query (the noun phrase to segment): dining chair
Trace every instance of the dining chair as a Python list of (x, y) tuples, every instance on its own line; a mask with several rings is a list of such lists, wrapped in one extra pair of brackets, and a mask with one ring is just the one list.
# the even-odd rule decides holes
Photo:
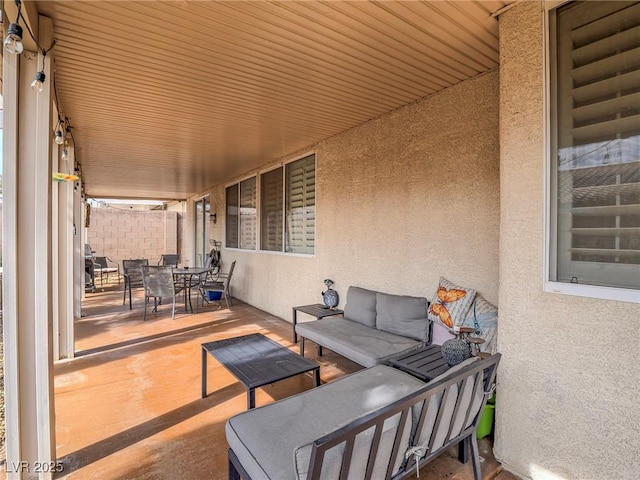
[[(231, 306), (230, 284), (236, 263), (235, 259), (231, 264), (231, 265), (228, 273), (218, 273), (218, 281), (206, 283), (201, 283), (199, 287), (199, 292), (202, 299), (202, 305), (206, 300), (208, 303), (207, 297), (207, 293), (220, 293), (226, 303), (228, 310)], [(198, 307), (197, 311), (199, 311), (199, 304), (197, 301), (196, 303)]]
[(132, 309), (132, 288), (138, 288), (143, 287), (141, 267), (149, 264), (148, 259), (130, 259), (126, 260), (123, 260), (123, 269), (124, 287), (123, 306), (126, 302), (127, 290), (129, 294), (129, 308)]
[(175, 319), (176, 299), (177, 294), (174, 286), (173, 269), (171, 265), (163, 266), (157, 266), (143, 265), (141, 268), (144, 291), (144, 308), (143, 321), (146, 320), (147, 307), (150, 298), (154, 298), (154, 307), (153, 312), (157, 312), (158, 307), (161, 303), (163, 298), (172, 298), (172, 319)]
[(120, 269), (119, 264), (113, 261), (107, 256), (96, 256), (94, 262), (96, 266), (95, 270), (100, 276), (100, 281), (101, 287), (103, 284), (103, 275), (106, 274), (106, 280), (109, 284), (109, 273), (117, 273), (118, 283), (120, 283)]
[(179, 262), (180, 256), (177, 254), (162, 254), (160, 260), (158, 261), (158, 265), (166, 266), (170, 266), (177, 267)]

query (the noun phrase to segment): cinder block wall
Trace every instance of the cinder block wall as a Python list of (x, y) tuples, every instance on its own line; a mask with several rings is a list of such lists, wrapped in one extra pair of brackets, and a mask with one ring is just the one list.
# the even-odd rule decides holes
[(123, 259), (147, 258), (151, 264), (156, 264), (162, 254), (174, 254), (180, 251), (180, 238), (178, 230), (178, 219), (180, 214), (174, 211), (122, 210), (107, 208), (97, 208), (91, 210), (90, 225), (87, 231), (87, 240), (96, 256), (107, 256), (120, 265)]

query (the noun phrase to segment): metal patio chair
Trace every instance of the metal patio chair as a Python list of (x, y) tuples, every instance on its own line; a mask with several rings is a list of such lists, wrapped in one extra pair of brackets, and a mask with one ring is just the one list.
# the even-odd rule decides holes
[[(220, 293), (226, 303), (228, 310), (231, 306), (230, 284), (236, 263), (235, 259), (231, 264), (231, 265), (228, 273), (219, 273), (217, 277), (217, 281), (209, 282), (201, 282), (199, 288), (199, 293), (202, 298), (202, 303), (204, 306), (204, 301), (208, 302), (207, 295), (209, 292), (214, 293)], [(196, 303), (198, 307), (197, 311), (199, 311), (199, 304), (197, 301)]]
[(132, 309), (132, 288), (139, 288), (143, 287), (141, 266), (148, 266), (148, 259), (131, 259), (127, 260), (123, 260), (124, 295), (123, 296), (123, 305), (125, 304), (128, 290), (129, 298), (129, 308)]
[(120, 268), (118, 264), (106, 256), (99, 256), (94, 259), (96, 273), (98, 273), (100, 277), (100, 281), (101, 287), (103, 284), (103, 275), (106, 275), (106, 280), (108, 284), (109, 281), (109, 273), (115, 273), (118, 279), (118, 283), (120, 283)]
[(141, 268), (143, 285), (145, 293), (143, 321), (146, 320), (147, 307), (150, 298), (154, 298), (154, 307), (153, 312), (157, 312), (158, 307), (161, 303), (163, 298), (172, 298), (172, 319), (175, 319), (176, 299), (177, 295), (174, 284), (173, 269), (171, 265), (163, 266), (155, 266), (143, 265)]

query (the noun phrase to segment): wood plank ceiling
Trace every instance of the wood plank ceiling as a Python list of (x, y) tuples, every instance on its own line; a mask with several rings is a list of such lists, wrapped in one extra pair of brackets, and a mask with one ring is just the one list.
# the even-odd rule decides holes
[(183, 199), (374, 118), (498, 66), (498, 24), (490, 15), (510, 3), (504, 1), (366, 2), (344, 1), (269, 2), (207, 1), (39, 1), (37, 11), (53, 19), (55, 34), (55, 78), (62, 113), (71, 119), (87, 193), (94, 197)]

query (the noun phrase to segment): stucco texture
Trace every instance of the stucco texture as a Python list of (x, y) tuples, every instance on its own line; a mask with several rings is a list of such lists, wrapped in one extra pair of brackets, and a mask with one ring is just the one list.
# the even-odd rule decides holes
[[(232, 250), (223, 251), (223, 265), (238, 259), (232, 285), (233, 294), (244, 301), (290, 321), (292, 306), (322, 302), (323, 279), (331, 278), (344, 306), (348, 286), (355, 285), (391, 293), (433, 297), (441, 275), (456, 283), (476, 289), (490, 301), (497, 304), (498, 292), (499, 193), (498, 72), (492, 71), (321, 142), (299, 153), (316, 152), (316, 253), (311, 257)], [(218, 186), (210, 192), (212, 197), (222, 199), (224, 186)]]
[(500, 17), (500, 173), (501, 204), (500, 225), (500, 317), (498, 345), (503, 357), (498, 374), (498, 398), (496, 410), (496, 456), (509, 469), (525, 477), (555, 479), (637, 479), (640, 471), (640, 414), (636, 403), (640, 395), (638, 358), (640, 306), (636, 304), (584, 298), (543, 292), (544, 238), (544, 174), (545, 151), (544, 128), (544, 14), (541, 2), (521, 2)]

